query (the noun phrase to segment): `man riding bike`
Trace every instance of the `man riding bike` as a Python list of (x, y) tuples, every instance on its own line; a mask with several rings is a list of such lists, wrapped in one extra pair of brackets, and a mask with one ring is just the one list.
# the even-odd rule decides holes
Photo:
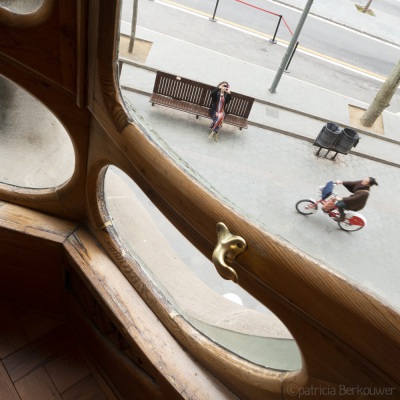
[(336, 198), (337, 202), (336, 205), (340, 213), (340, 217), (336, 219), (339, 222), (345, 221), (345, 209), (353, 211), (358, 211), (362, 209), (365, 205), (369, 196), (370, 187), (374, 185), (379, 185), (374, 177), (369, 177), (359, 181), (342, 181), (338, 180), (334, 183), (338, 184), (342, 184), (353, 194), (348, 197), (339, 198), (339, 197)]

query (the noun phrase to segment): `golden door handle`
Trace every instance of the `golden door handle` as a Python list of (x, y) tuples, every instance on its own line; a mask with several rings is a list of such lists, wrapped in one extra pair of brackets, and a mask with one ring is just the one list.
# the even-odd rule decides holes
[(231, 267), (226, 264), (226, 260), (233, 262), (237, 256), (245, 251), (247, 247), (245, 240), (241, 237), (236, 235), (232, 235), (227, 227), (224, 223), (220, 222), (217, 225), (217, 234), (218, 242), (212, 255), (212, 261), (219, 274), (225, 279), (234, 281), (236, 284), (238, 281), (238, 277), (236, 271)]

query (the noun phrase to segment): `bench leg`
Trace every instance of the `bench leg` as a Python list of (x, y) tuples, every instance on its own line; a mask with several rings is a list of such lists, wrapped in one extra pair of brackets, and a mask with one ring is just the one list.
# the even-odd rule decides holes
[(200, 118), (199, 117), (199, 115), (196, 115), (196, 119)]
[(152, 106), (154, 106), (154, 103), (152, 103)]

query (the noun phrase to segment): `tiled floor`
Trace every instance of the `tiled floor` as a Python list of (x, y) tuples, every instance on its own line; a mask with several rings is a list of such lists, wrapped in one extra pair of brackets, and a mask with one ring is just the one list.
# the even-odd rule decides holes
[(75, 339), (74, 335), (66, 324), (65, 321), (32, 312), (0, 305), (0, 400), (53, 400), (57, 399), (68, 400), (106, 400), (107, 396), (104, 392), (104, 383), (96, 379)]

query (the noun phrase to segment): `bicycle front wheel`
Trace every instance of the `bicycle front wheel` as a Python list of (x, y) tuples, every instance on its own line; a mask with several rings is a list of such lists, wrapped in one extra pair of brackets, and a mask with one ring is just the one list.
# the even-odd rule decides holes
[(347, 220), (338, 222), (339, 228), (345, 231), (352, 232), (357, 231), (363, 228), (365, 225), (364, 221), (360, 218), (356, 216), (352, 216), (349, 218), (346, 217), (346, 219)]
[(317, 211), (318, 207), (317, 203), (309, 199), (303, 199), (305, 200), (301, 200), (296, 203), (296, 209), (300, 214), (304, 215), (308, 215), (315, 214)]

